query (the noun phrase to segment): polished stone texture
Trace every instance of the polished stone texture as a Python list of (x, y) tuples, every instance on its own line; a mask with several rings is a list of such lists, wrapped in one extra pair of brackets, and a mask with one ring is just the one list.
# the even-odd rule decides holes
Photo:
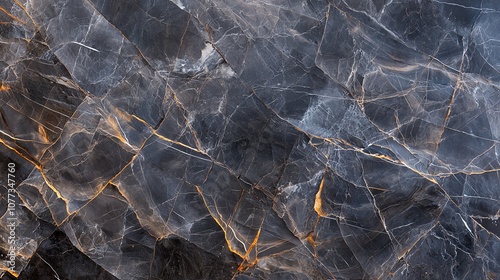
[(7, 163), (16, 163), (17, 217), (16, 240), (18, 248), (14, 272), (1, 261), (1, 279), (135, 280), (140, 279), (298, 279), (500, 279), (500, 2), (496, 0), (17, 0), (0, 0), (0, 216), (0, 251), (4, 259), (8, 249)]

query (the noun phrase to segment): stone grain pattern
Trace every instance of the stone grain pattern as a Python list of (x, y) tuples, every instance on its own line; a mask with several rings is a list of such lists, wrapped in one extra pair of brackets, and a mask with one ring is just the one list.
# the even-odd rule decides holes
[(18, 250), (15, 272), (0, 264), (1, 279), (118, 279), (122, 280), (155, 279), (315, 279), (500, 279), (500, 2), (496, 0), (160, 0), (0, 0), (0, 193), (0, 252), (7, 255), (7, 163), (15, 162), (19, 225), (16, 230)]

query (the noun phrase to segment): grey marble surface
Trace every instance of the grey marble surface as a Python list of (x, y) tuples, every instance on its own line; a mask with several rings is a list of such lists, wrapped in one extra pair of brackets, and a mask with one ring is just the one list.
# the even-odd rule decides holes
[(500, 279), (500, 72), (500, 2), (495, 0), (313, 0), (301, 1), (269, 0), (0, 0), (0, 194), (0, 252), (4, 258), (9, 252), (9, 164), (15, 163), (16, 217), (16, 258), (14, 270), (2, 260), (0, 272), (1, 279), (180, 279)]

